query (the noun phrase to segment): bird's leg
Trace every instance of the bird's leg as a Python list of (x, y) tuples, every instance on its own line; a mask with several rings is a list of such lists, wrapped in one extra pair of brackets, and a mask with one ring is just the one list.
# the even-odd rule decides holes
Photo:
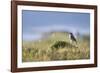
[(75, 42), (77, 48), (78, 48), (78, 44), (79, 43)]
[(70, 40), (70, 44), (72, 44), (72, 40)]

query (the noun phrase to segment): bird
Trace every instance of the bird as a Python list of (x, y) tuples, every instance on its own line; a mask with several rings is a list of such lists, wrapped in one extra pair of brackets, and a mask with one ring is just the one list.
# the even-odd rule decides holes
[(70, 38), (72, 42), (76, 42), (77, 44), (77, 41), (73, 34), (74, 33), (69, 33), (69, 38)]

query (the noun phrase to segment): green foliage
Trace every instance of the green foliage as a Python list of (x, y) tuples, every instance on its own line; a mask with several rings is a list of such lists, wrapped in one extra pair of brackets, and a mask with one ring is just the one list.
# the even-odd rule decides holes
[(25, 62), (40, 61), (47, 61), (62, 60), (72, 60), (85, 59), (89, 59), (90, 57), (90, 48), (89, 50), (90, 46), (89, 43), (91, 42), (86, 38), (88, 37), (83, 37), (83, 39), (77, 38), (77, 43), (73, 42), (70, 42), (70, 39), (68, 37), (68, 33), (58, 32), (56, 33), (51, 34), (48, 38), (41, 40), (43, 39), (36, 41), (23, 41), (22, 57), (22, 61)]

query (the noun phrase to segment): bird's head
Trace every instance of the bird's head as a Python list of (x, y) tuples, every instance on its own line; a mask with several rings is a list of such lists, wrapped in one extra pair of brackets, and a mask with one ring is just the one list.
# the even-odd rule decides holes
[(69, 32), (70, 35), (73, 35), (71, 34), (73, 33)]

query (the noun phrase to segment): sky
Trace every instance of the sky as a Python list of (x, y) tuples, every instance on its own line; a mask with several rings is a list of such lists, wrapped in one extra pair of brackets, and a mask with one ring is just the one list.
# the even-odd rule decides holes
[(72, 32), (74, 34), (78, 32), (82, 34), (85, 34), (90, 33), (90, 14), (88, 13), (82, 13), (68, 12), (64, 12), (48, 11), (43, 11), (27, 10), (22, 10), (22, 27), (23, 25), (22, 30), (23, 40), (33, 40), (40, 39), (42, 37), (43, 33), (47, 32), (60, 31)]

